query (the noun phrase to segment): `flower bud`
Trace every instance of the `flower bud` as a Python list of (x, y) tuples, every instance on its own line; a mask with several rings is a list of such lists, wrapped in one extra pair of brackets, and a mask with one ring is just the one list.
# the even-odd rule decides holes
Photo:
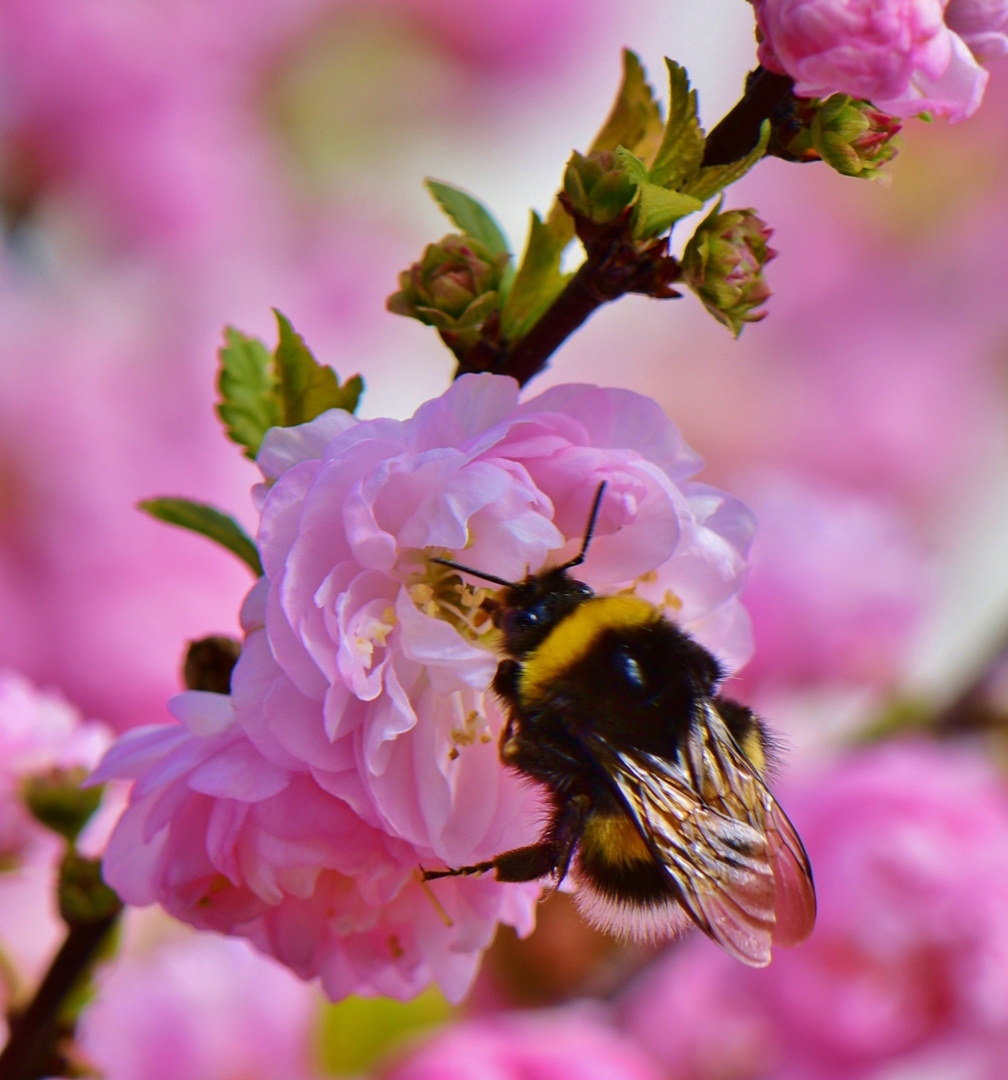
[(52, 768), (46, 772), (25, 778), (22, 782), (22, 796), (29, 811), (40, 824), (73, 842), (97, 809), (102, 797), (102, 789), (98, 787), (81, 788), (90, 771), (85, 767)]
[(61, 863), (57, 891), (61, 917), (70, 926), (99, 922), (115, 918), (122, 911), (122, 904), (115, 892), (104, 882), (100, 860), (83, 857), (77, 852), (72, 850), (67, 852)]
[(215, 635), (189, 642), (183, 666), (183, 679), (187, 689), (206, 691), (223, 694), (229, 693), (231, 673), (240, 654), (241, 646), (237, 640), (223, 635)]
[(499, 307), (499, 291), (502, 275), (510, 260), (509, 254), (492, 255), (483, 244), (471, 237), (451, 233), (436, 244), (428, 245), (421, 260), (400, 275), (400, 291), (388, 298), (387, 307), (391, 312), (415, 318), (442, 331), (451, 333), (464, 343), (474, 344), (484, 323)]
[(575, 152), (567, 166), (564, 178), (564, 193), (571, 213), (589, 220), (597, 224), (607, 224), (617, 218), (633, 200), (637, 192), (637, 187), (612, 151), (605, 150), (593, 153), (587, 157)]
[(754, 310), (769, 297), (770, 291), (763, 276), (763, 268), (777, 253), (766, 244), (772, 230), (750, 209), (721, 212), (720, 203), (698, 228), (685, 249), (682, 261), (683, 278), (715, 318), (730, 328), (737, 338), (745, 322), (759, 321), (765, 314)]
[(901, 125), (895, 118), (877, 109), (869, 102), (855, 99), (843, 94), (835, 94), (818, 106), (812, 119), (809, 131), (812, 146), (823, 160), (841, 174), (889, 182), (889, 174), (880, 171), (881, 166), (894, 157), (898, 151), (900, 142), (898, 135)]

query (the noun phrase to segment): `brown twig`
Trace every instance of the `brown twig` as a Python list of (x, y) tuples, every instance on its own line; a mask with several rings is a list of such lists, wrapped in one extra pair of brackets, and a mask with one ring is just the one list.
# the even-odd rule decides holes
[(0, 1080), (34, 1080), (52, 1074), (48, 1067), (63, 1004), (81, 978), (89, 969), (119, 918), (119, 911), (100, 919), (73, 925), (34, 997), (25, 1012), (12, 1021), (10, 1039), (0, 1055)]
[(762, 123), (769, 118), (794, 87), (791, 77), (776, 74), (760, 67), (750, 77), (743, 97), (708, 134), (702, 162), (703, 166), (724, 165), (740, 159), (750, 152), (758, 142)]

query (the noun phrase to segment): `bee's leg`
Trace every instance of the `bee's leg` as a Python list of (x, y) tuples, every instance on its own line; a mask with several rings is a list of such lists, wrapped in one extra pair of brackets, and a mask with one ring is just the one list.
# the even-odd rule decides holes
[(506, 852), (489, 861), (455, 869), (439, 871), (423, 871), (424, 881), (451, 876), (465, 876), (496, 870), (496, 880), (513, 883), (533, 881), (546, 876), (553, 876), (558, 885), (567, 874), (576, 844), (580, 836), (591, 805), (590, 799), (583, 794), (568, 800), (555, 819), (547, 838), (536, 844)]

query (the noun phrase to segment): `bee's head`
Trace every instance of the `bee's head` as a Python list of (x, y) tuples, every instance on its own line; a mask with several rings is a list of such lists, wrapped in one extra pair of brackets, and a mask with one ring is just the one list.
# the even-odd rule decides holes
[(606, 484), (602, 482), (597, 488), (580, 550), (576, 556), (562, 565), (528, 576), (520, 582), (512, 582), (447, 559), (433, 557), (431, 561), (477, 577), (500, 586), (501, 590), (497, 597), (486, 604), (495, 625), (502, 632), (504, 650), (513, 657), (520, 658), (535, 649), (567, 614), (594, 594), (588, 585), (569, 576), (568, 571), (583, 562), (589, 546)]
[(588, 585), (569, 576), (566, 565), (526, 577), (523, 581), (504, 587), (494, 605), (492, 616), (494, 624), (502, 633), (504, 650), (513, 657), (520, 658), (535, 649), (568, 613), (595, 594)]

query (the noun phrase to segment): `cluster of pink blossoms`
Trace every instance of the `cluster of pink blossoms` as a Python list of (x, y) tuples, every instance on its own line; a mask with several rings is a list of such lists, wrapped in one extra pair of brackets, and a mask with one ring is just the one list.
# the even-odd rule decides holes
[(761, 38), (759, 61), (768, 69), (792, 76), (798, 96), (825, 98), (837, 92), (872, 101), (877, 107), (895, 115), (912, 115), (927, 111), (958, 121), (967, 118), (979, 107), (989, 76), (982, 63), (1008, 54), (1008, 2), (1000, 0), (753, 0)]
[(243, 605), (245, 639), (229, 696), (190, 691), (169, 703), (180, 724), (131, 731), (108, 755), (97, 776), (135, 779), (129, 808), (116, 828), (105, 859), (106, 878), (128, 904), (161, 903), (170, 913), (197, 926), (244, 936), (337, 999), (351, 992), (409, 997), (433, 979), (452, 1000), (463, 996), (498, 922), (530, 930), (538, 886), (500, 884), (488, 876), (421, 884), (418, 868), (470, 864), (535, 840), (542, 825), (536, 793), (499, 765), (496, 744), (503, 714), (488, 688), (498, 662), (481, 605), (484, 594), (426, 557), (447, 554), (512, 580), (576, 552), (598, 484), (608, 484), (582, 577), (601, 591), (630, 586), (660, 605), (732, 668), (749, 656), (749, 621), (738, 600), (753, 520), (739, 501), (691, 479), (701, 464), (654, 401), (626, 391), (562, 385), (520, 404), (514, 380), (487, 375), (464, 377), (406, 421), (357, 419), (334, 410), (303, 426), (270, 431), (257, 460), (267, 480), (256, 491), (261, 514), (258, 542), (265, 572)]

